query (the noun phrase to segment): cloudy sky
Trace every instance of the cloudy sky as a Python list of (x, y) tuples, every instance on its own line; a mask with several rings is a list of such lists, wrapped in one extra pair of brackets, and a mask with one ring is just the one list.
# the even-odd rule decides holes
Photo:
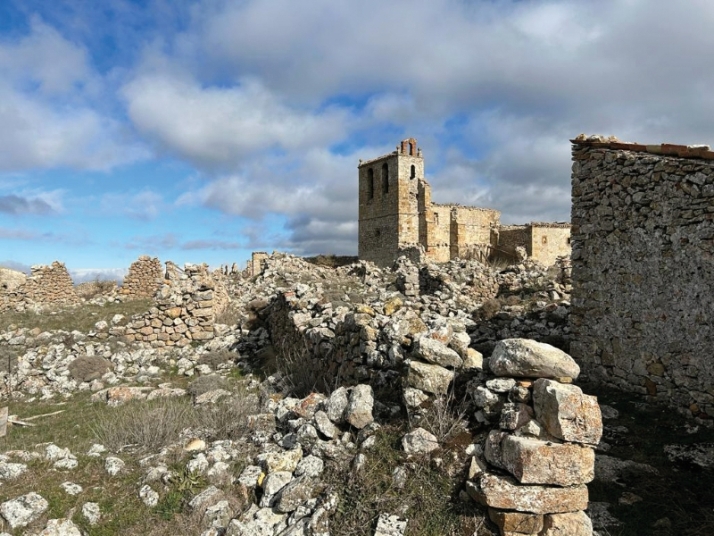
[(427, 1), (337, 0), (1, 0), (0, 5), (0, 264), (22, 268), (61, 259), (79, 278), (98, 270), (117, 275), (142, 253), (177, 262), (244, 263), (252, 250), (356, 254), (357, 161), (390, 152), (403, 137), (418, 138), (435, 200), (498, 208), (505, 223), (569, 219), (570, 139), (581, 132), (614, 135), (633, 142), (714, 143), (714, 3), (709, 0), (431, 0)]

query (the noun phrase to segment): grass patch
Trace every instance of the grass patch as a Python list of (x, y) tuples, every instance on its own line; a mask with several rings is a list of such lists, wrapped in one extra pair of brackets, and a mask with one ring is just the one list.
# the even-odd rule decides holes
[(30, 311), (20, 312), (11, 311), (0, 314), (0, 324), (5, 326), (14, 325), (20, 328), (37, 329), (44, 331), (64, 330), (69, 331), (77, 330), (85, 333), (92, 330), (97, 322), (103, 320), (109, 322), (114, 315), (119, 314), (130, 317), (136, 314), (147, 312), (152, 305), (151, 300), (136, 300), (120, 303), (107, 303), (103, 305), (83, 304), (79, 307), (44, 311), (40, 313), (35, 313)]
[[(369, 535), (373, 534), (378, 516), (382, 513), (394, 514), (406, 517), (408, 521), (405, 536), (489, 536), (493, 534), (486, 526), (484, 513), (472, 501), (464, 502), (457, 497), (463, 486), (462, 479), (454, 476), (454, 467), (438, 467), (428, 458), (407, 460), (400, 446), (400, 440), (406, 430), (388, 424), (377, 432), (375, 446), (366, 452), (367, 461), (363, 469), (356, 474), (336, 465), (330, 465), (325, 476), (325, 481), (336, 490), (340, 497), (338, 509), (331, 522), (331, 532), (343, 536)], [(402, 488), (396, 487), (392, 472), (400, 465), (407, 467), (407, 478)]]

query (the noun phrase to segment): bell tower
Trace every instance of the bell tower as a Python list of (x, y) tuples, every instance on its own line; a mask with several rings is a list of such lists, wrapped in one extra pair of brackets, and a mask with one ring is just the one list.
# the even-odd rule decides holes
[(419, 241), (419, 211), (418, 200), (419, 182), (424, 176), (424, 164), (422, 154), (414, 138), (409, 138), (402, 141), (392, 153), (371, 160), (361, 161), (358, 166), (359, 196), (359, 258), (384, 266), (390, 265), (397, 257), (401, 248), (417, 245)]

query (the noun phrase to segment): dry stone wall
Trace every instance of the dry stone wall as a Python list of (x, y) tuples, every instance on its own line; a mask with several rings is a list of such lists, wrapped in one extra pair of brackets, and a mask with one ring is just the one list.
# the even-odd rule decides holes
[(180, 347), (186, 346), (195, 341), (207, 341), (214, 338), (214, 327), (216, 315), (220, 313), (222, 305), (220, 295), (225, 292), (219, 288), (205, 265), (186, 264), (182, 270), (170, 261), (167, 265), (167, 278), (160, 287), (155, 296), (155, 305), (147, 313), (133, 317), (125, 326), (114, 326), (110, 331), (110, 335), (123, 336), (130, 342), (143, 342), (155, 347), (175, 346)]
[(707, 419), (714, 416), (714, 361), (711, 356), (714, 339), (714, 154), (707, 147), (625, 144), (616, 140), (583, 136), (573, 141), (572, 194), (573, 251), (572, 256), (572, 323), (574, 334), (571, 352), (594, 379), (688, 409), (696, 416)]
[(132, 299), (153, 298), (161, 284), (164, 278), (164, 271), (161, 263), (157, 257), (152, 258), (143, 254), (136, 262), (132, 263), (120, 289), (120, 295), (128, 299)]
[(24, 283), (18, 286), (12, 291), (3, 294), (0, 303), (0, 310), (16, 310), (21, 311), (31, 309), (40, 309), (51, 306), (73, 306), (82, 302), (75, 290), (71, 277), (64, 264), (55, 260), (50, 266), (36, 265), (31, 267), (31, 274)]

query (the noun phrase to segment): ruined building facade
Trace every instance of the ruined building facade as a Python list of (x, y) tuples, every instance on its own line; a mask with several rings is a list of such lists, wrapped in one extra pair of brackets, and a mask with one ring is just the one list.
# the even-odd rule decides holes
[(557, 256), (570, 255), (570, 225), (566, 223), (533, 223), (526, 225), (500, 226), (500, 211), (494, 209), (463, 206), (456, 204), (437, 204), (431, 202), (431, 187), (424, 177), (424, 159), (415, 139), (410, 138), (401, 142), (395, 152), (367, 161), (361, 161), (358, 167), (359, 193), (359, 258), (388, 266), (401, 255), (407, 255), (414, 260), (430, 262), (445, 262), (457, 258), (472, 258), (485, 259), (498, 255), (515, 258), (517, 247), (522, 247), (528, 255), (547, 265), (553, 264)]
[(573, 140), (572, 197), (573, 250), (572, 255), (572, 354), (591, 378), (628, 391), (635, 391), (688, 410), (695, 416), (708, 420), (714, 418), (714, 361), (711, 356), (714, 343), (714, 155), (708, 146), (650, 145), (620, 142), (615, 139), (583, 135)]

